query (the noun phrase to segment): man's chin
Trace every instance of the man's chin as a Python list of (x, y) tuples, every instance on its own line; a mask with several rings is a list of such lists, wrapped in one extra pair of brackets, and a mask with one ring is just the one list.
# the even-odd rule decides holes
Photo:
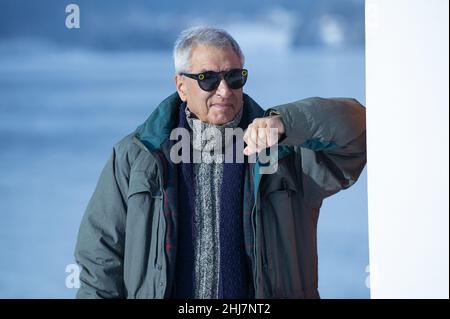
[(236, 114), (233, 113), (235, 112), (230, 112), (230, 110), (226, 111), (215, 111), (212, 115), (210, 119), (210, 123), (216, 125), (222, 125), (229, 122), (233, 120)]
[(225, 119), (221, 119), (221, 118), (219, 119), (215, 119), (211, 121), (209, 121), (210, 124), (217, 125), (222, 125), (231, 121), (232, 120)]

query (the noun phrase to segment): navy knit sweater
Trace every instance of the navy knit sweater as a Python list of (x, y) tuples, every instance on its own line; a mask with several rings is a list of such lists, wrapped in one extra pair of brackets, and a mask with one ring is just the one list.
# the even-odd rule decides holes
[[(223, 177), (220, 192), (219, 227), (220, 266), (218, 280), (218, 298), (247, 298), (249, 293), (248, 284), (248, 266), (246, 261), (243, 232), (243, 219), (242, 215), (243, 187), (245, 163), (223, 163)], [(194, 244), (197, 238), (198, 221), (196, 220), (194, 203), (196, 191), (192, 158), (190, 163), (179, 163), (178, 168), (178, 174), (179, 190), (178, 195), (179, 219), (179, 234), (178, 253), (176, 263), (175, 298), (195, 298), (196, 279), (194, 275)], [(186, 104), (182, 103), (180, 107), (178, 127), (190, 130), (185, 113)], [(233, 146), (236, 155), (235, 142)], [(203, 214), (213, 213), (205, 211)], [(191, 149), (191, 157), (193, 153)]]

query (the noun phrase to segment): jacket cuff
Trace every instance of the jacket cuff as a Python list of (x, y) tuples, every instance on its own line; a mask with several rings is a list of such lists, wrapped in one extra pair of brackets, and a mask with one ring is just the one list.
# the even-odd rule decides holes
[(306, 117), (304, 112), (300, 112), (294, 107), (292, 107), (292, 104), (285, 104), (276, 107), (270, 108), (266, 111), (266, 116), (276, 115), (280, 115), (285, 129), (285, 133), (279, 138), (278, 144), (283, 145), (292, 145), (290, 146), (300, 145), (304, 143), (308, 137), (309, 127)]

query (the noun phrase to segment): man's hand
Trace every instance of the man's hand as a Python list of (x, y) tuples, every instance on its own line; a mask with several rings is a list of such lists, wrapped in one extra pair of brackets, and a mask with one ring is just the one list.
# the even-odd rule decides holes
[(285, 133), (285, 128), (282, 120), (280, 115), (274, 115), (267, 117), (254, 119), (252, 123), (247, 128), (243, 138), (247, 145), (244, 150), (244, 154), (248, 156), (256, 152), (260, 152), (266, 148), (268, 148), (276, 144), (281, 136)]

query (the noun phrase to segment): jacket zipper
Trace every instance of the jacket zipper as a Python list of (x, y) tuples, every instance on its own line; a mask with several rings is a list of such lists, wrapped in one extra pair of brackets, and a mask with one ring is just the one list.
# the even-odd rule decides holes
[[(256, 192), (256, 196), (254, 204), (252, 209), (251, 218), (253, 234), (254, 243), (253, 252), (253, 258), (254, 262), (253, 269), (254, 295), (255, 299), (256, 298), (256, 294), (258, 290), (258, 279), (257, 281), (258, 274), (258, 270), (257, 249), (257, 239), (256, 235), (257, 223), (257, 213), (257, 209), (258, 205), (257, 205), (259, 197), (259, 189), (260, 181), (257, 186)], [(252, 179), (254, 182), (255, 178), (253, 168), (255, 164), (254, 163), (250, 170), (251, 173), (253, 178)]]
[[(158, 234), (162, 240), (157, 239), (159, 244), (158, 251), (160, 254), (162, 249), (162, 257), (165, 258), (166, 254), (164, 246), (165, 246), (165, 242), (167, 223), (165, 217), (164, 204), (166, 200), (166, 196), (164, 190), (164, 186), (166, 185), (166, 181), (167, 175), (165, 163), (164, 164), (165, 159), (163, 154), (161, 151), (157, 151), (153, 154), (155, 154), (156, 163), (162, 174), (162, 180), (160, 184), (160, 190), (162, 194), (162, 199), (160, 211), (160, 217), (162, 216), (164, 223), (161, 230), (162, 234), (161, 235), (158, 226)], [(167, 266), (168, 265), (167, 260), (165, 262), (166, 266), (165, 273), (165, 277), (164, 281), (160, 281), (159, 285), (162, 289), (162, 293), (160, 298), (165, 298), (166, 293), (169, 281), (169, 276), (168, 272), (169, 270)], [(159, 270), (161, 270), (162, 264), (158, 264)]]

